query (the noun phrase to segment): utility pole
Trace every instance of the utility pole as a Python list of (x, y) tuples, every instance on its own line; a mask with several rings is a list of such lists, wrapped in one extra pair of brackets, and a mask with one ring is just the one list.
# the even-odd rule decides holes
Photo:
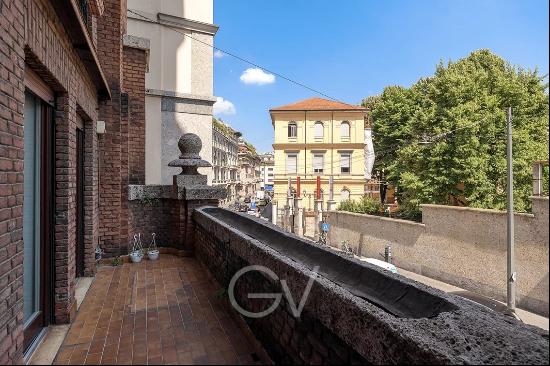
[(508, 107), (507, 114), (507, 202), (507, 283), (507, 308), (514, 316), (516, 307), (516, 276), (514, 246), (514, 214), (513, 191), (513, 169), (512, 146), (512, 111), (511, 107)]

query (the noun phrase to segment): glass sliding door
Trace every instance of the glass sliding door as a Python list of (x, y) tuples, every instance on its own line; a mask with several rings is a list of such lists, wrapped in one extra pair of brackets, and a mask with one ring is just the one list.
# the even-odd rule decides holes
[(40, 295), (39, 291), (40, 271), (40, 224), (39, 220), (40, 214), (40, 154), (40, 122), (40, 103), (34, 95), (26, 92), (25, 99), (24, 152), (24, 194), (23, 217), (24, 263), (24, 317), (25, 327), (38, 315), (40, 307), (39, 305)]
[(49, 291), (51, 249), (52, 235), (53, 181), (53, 140), (52, 107), (27, 90), (25, 94), (24, 123), (24, 191), (23, 214), (23, 238), (24, 246), (23, 283), (25, 348), (33, 341), (43, 327), (49, 322), (51, 309)]

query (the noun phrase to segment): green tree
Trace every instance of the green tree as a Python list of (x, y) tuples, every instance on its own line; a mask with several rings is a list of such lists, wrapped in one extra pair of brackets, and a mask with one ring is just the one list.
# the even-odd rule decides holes
[(397, 194), (405, 210), (418, 211), (421, 203), (449, 204), (458, 198), (471, 207), (506, 209), (506, 107), (512, 106), (513, 116), (515, 208), (519, 211), (526, 211), (530, 209), (529, 197), (532, 192), (532, 161), (548, 159), (548, 85), (536, 70), (532, 71), (513, 66), (487, 50), (479, 50), (456, 62), (439, 63), (433, 76), (421, 79), (410, 88), (395, 86), (386, 87), (380, 96), (366, 99), (363, 104), (372, 110), (375, 149), (377, 153), (376, 169), (385, 171), (386, 180), (398, 187)]

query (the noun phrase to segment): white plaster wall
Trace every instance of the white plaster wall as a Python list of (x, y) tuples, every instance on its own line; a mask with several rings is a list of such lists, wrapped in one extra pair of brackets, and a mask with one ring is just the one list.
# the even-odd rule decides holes
[[(191, 71), (191, 93), (199, 95), (204, 95), (211, 96), (213, 93), (213, 48), (194, 40), (191, 40), (192, 44), (191, 49)], [(191, 37), (208, 44), (213, 44), (213, 37), (209, 35), (194, 32)]]
[[(213, 97), (213, 49), (180, 33), (188, 34), (209, 44), (213, 44), (213, 36), (201, 33), (193, 32), (178, 28), (177, 32), (165, 26), (140, 20), (137, 16), (129, 13), (127, 31), (131, 35), (150, 39), (149, 70), (146, 74), (145, 83), (146, 89), (154, 90), (153, 94), (193, 94), (197, 99)], [(178, 174), (180, 170), (167, 167), (167, 164), (178, 156), (177, 141), (182, 134), (188, 132), (196, 133), (203, 141), (202, 157), (209, 161), (212, 156), (212, 136), (211, 107), (208, 113), (203, 110), (199, 112), (193, 111), (194, 102), (190, 102), (184, 110), (175, 111), (162, 109), (162, 96), (150, 94), (146, 96), (146, 153), (146, 184), (172, 184), (172, 174)], [(156, 20), (158, 12), (210, 24), (213, 22), (213, 0), (128, 0), (128, 9), (136, 11), (148, 18)], [(211, 183), (213, 175), (212, 169), (201, 169), (202, 174), (207, 174)]]
[[(159, 88), (146, 86), (149, 88), (181, 93), (191, 93), (191, 70), (192, 66), (191, 59), (191, 45), (193, 41), (167, 27), (161, 27), (162, 57), (162, 62), (160, 66), (150, 65), (150, 72), (161, 73), (160, 78), (161, 83)], [(201, 75), (199, 76), (211, 79), (213, 75)], [(179, 29), (180, 32), (189, 33)]]
[[(172, 184), (172, 175), (181, 173), (181, 169), (168, 167), (168, 163), (179, 157), (178, 141), (182, 134), (187, 133), (195, 133), (201, 138), (203, 145), (200, 155), (205, 160), (210, 161), (212, 156), (212, 119), (210, 115), (206, 115), (186, 113), (182, 113), (170, 111), (162, 111), (161, 146), (161, 184)], [(208, 184), (212, 184), (213, 172), (211, 168), (200, 168), (199, 173), (208, 175)]]
[(156, 13), (160, 12), (166, 14), (182, 17), (206, 23), (213, 23), (213, 0), (128, 0), (128, 8), (133, 9), (140, 10), (152, 13)]
[[(131, 35), (150, 39), (149, 71), (146, 75), (146, 88), (181, 93), (190, 93), (200, 95), (211, 96), (213, 92), (213, 49), (210, 47), (185, 36), (181, 33), (187, 34), (192, 37), (213, 45), (213, 39), (211, 35), (193, 32), (178, 28), (176, 33), (172, 28), (157, 24), (139, 20), (139, 16), (129, 13), (127, 31)], [(211, 24), (213, 20), (213, 0), (165, 0), (161, 1), (139, 0), (128, 0), (128, 9), (136, 11), (148, 18), (156, 20), (158, 12)]]
[[(213, 0), (184, 0), (184, 17), (206, 23), (213, 23)], [(168, 1), (170, 0), (163, 0)]]

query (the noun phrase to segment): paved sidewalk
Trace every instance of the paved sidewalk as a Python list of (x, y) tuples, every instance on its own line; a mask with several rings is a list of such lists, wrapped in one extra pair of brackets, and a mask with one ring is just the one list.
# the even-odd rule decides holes
[(138, 264), (127, 264), (117, 267), (101, 267), (79, 310), (75, 321), (72, 325), (56, 357), (54, 364), (251, 364), (260, 362), (255, 350), (237, 324), (226, 311), (221, 302), (216, 286), (208, 280), (207, 274), (194, 258), (183, 258), (162, 254), (158, 261), (144, 261)]
[[(464, 289), (427, 277), (399, 268), (398, 273), (406, 277), (446, 292), (465, 291)], [(549, 319), (544, 317), (521, 309), (517, 309), (516, 313), (523, 322), (527, 324), (533, 325), (548, 331), (549, 329)]]

